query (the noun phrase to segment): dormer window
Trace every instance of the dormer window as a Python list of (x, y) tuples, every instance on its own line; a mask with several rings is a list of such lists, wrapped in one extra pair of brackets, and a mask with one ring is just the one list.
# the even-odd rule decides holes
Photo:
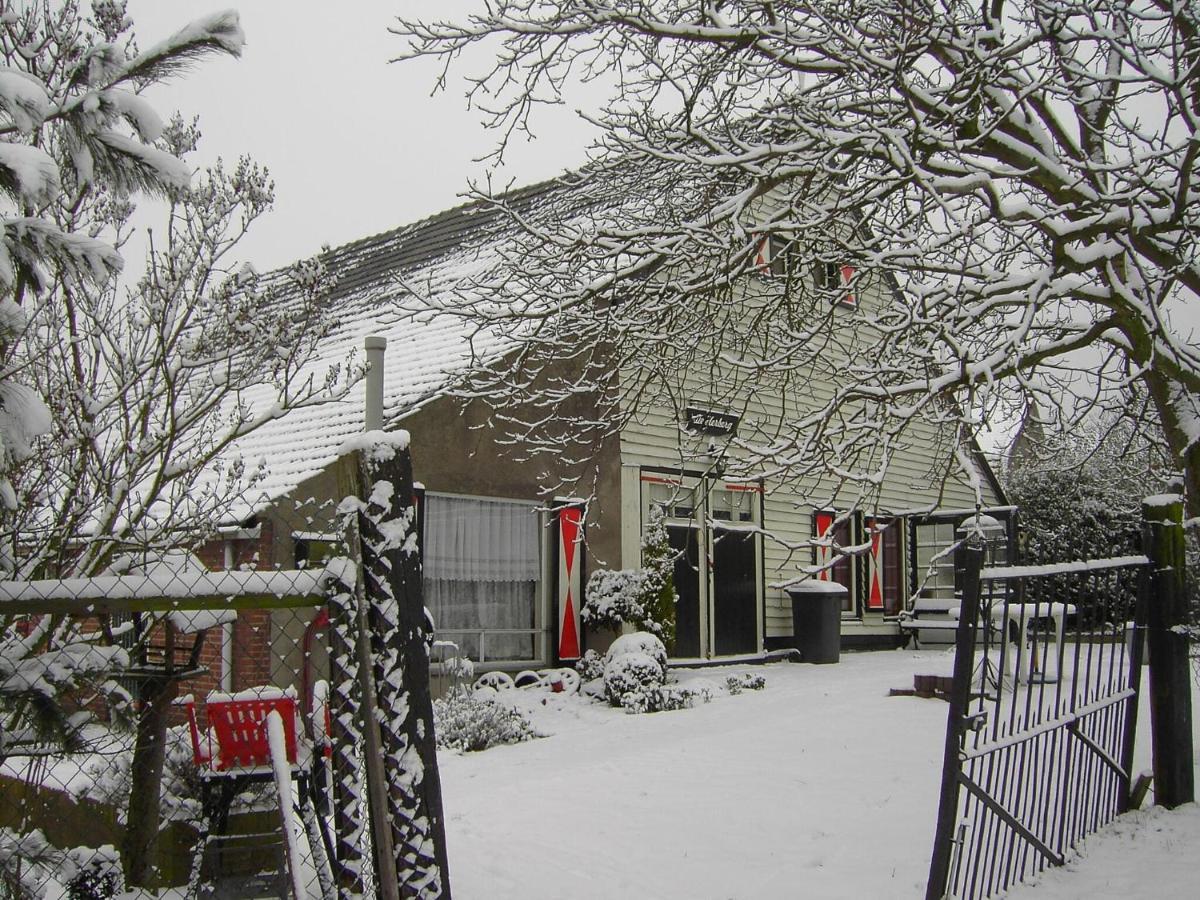
[(771, 234), (760, 236), (755, 258), (755, 267), (760, 274), (767, 276), (785, 276), (787, 271), (788, 250), (791, 242), (779, 235)]
[(855, 294), (845, 289), (853, 282), (856, 270), (851, 266), (829, 261), (822, 261), (817, 264), (814, 270), (814, 279), (817, 289), (824, 292), (838, 293), (837, 304), (853, 308), (857, 306), (857, 300)]

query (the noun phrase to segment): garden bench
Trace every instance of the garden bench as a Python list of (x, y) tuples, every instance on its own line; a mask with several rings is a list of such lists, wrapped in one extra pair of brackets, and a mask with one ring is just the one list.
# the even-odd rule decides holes
[(912, 608), (901, 613), (897, 623), (902, 633), (911, 637), (915, 648), (919, 649), (922, 641), (922, 631), (930, 634), (939, 633), (953, 641), (953, 633), (958, 629), (958, 614), (961, 603), (959, 598), (940, 599), (918, 595), (914, 598)]

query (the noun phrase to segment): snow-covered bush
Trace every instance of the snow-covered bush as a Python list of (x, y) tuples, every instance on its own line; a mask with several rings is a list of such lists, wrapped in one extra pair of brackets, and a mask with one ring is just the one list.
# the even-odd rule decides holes
[(622, 699), (621, 706), (628, 713), (634, 714), (659, 712), (690, 708), (694, 705), (697, 696), (702, 696), (706, 703), (711, 698), (691, 689), (671, 686), (659, 686), (627, 693)]
[(484, 750), (496, 745), (522, 742), (539, 736), (522, 713), (501, 703), (478, 694), (471, 696), (456, 693), (434, 701), (434, 713), (436, 740), (439, 749), (452, 749), (466, 752)]
[[(168, 727), (165, 742), (165, 754), (161, 788), (161, 816), (164, 821), (184, 821), (193, 819), (200, 814), (201, 783), (199, 771), (194, 763), (187, 725)], [(113, 807), (119, 820), (124, 823), (131, 785), (131, 769), (132, 753), (130, 748), (123, 747), (117, 752), (95, 754), (85, 765), (84, 770), (90, 781), (82, 793), (90, 800)], [(121, 742), (114, 741), (114, 745), (121, 746)]]
[[(1042, 436), (1040, 445), (1013, 456), (1006, 472), (1005, 487), (1011, 501), (1020, 508), (1021, 540), (1021, 564), (1041, 564), (1129, 555), (1142, 553), (1140, 497), (1161, 491), (1161, 482), (1146, 473), (1129, 474), (1123, 455), (1103, 444), (1096, 450), (1093, 440), (1065, 435)], [(1085, 619), (1128, 614), (1120, 611), (1136, 593), (1136, 571), (1119, 569), (1110, 577), (1091, 579), (1057, 576), (1027, 580), (1025, 587), (1027, 601), (1052, 601), (1075, 604)]]
[(652, 513), (642, 544), (643, 568), (615, 570), (595, 570), (588, 580), (581, 617), (590, 627), (616, 630), (627, 624), (655, 635), (668, 647), (673, 647), (675, 635), (675, 608), (677, 601), (673, 578), (674, 558), (660, 510)]
[(660, 638), (670, 653), (674, 649), (676, 630), (676, 609), (678, 598), (674, 583), (676, 552), (671, 548), (662, 510), (656, 506), (651, 510), (641, 545), (643, 570), (646, 574), (642, 604), (646, 612), (642, 629), (651, 632)]
[(749, 673), (745, 673), (740, 676), (729, 676), (725, 681), (726, 688), (731, 695), (739, 694), (744, 690), (761, 690), (765, 688), (766, 682), (765, 677), (760, 674)]
[(456, 646), (455, 654), (445, 659), (442, 664), (444, 673), (450, 683), (448, 693), (465, 694), (471, 692), (468, 687), (472, 684), (474, 677), (474, 662), (464, 655), (458, 655)]
[(581, 617), (590, 627), (597, 628), (620, 629), (625, 623), (633, 623), (644, 618), (644, 611), (639, 601), (644, 589), (645, 573), (640, 569), (630, 569), (612, 570), (600, 569), (592, 572), (585, 587), (585, 603), (581, 611)]
[(662, 641), (652, 634), (645, 632), (636, 632), (618, 637), (609, 648), (605, 658), (606, 662), (627, 653), (643, 653), (653, 658), (659, 665), (665, 673), (668, 656), (665, 646)]
[(78, 848), (69, 852), (79, 867), (78, 872), (68, 883), (66, 897), (70, 900), (109, 900), (125, 890), (121, 867), (114, 848), (107, 846), (98, 850), (91, 848)]
[(605, 662), (605, 658), (594, 650), (588, 649), (576, 663), (576, 670), (583, 681), (592, 681), (603, 677)]
[(17, 831), (0, 827), (0, 898), (40, 898), (48, 895), (48, 886), (52, 879), (67, 887), (65, 893), (54, 893), (70, 900), (106, 900), (119, 894), (124, 888), (120, 856), (113, 845), (59, 849), (49, 842), (39, 828)]
[(649, 690), (661, 687), (665, 684), (665, 667), (653, 657), (643, 652), (631, 651), (610, 657), (605, 667), (604, 676), (605, 694), (612, 706), (622, 706), (626, 695), (633, 693), (644, 693)]

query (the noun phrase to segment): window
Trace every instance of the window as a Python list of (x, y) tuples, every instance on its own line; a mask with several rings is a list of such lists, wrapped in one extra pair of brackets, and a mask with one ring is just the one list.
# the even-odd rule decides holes
[(771, 276), (784, 276), (788, 274), (788, 264), (791, 241), (779, 235), (771, 234), (760, 237), (755, 259), (755, 265), (760, 274)]
[(292, 532), (295, 568), (300, 569), (324, 566), (329, 560), (338, 554), (342, 539), (338, 534), (318, 532)]
[(844, 289), (853, 282), (856, 271), (853, 266), (840, 264), (830, 261), (823, 261), (818, 263), (814, 270), (814, 281), (818, 290), (831, 293), (840, 292), (837, 302), (842, 305), (852, 307), (857, 305), (856, 296), (852, 293)]
[(926, 517), (916, 522), (912, 527), (913, 550), (915, 555), (913, 591), (925, 597), (943, 599), (954, 599), (958, 592), (958, 574), (956, 570), (956, 552), (955, 519), (943, 518)]
[[(911, 550), (914, 561), (912, 572), (912, 592), (928, 598), (953, 599), (961, 598), (963, 569), (962, 542), (965, 536), (962, 525), (975, 514), (962, 511), (934, 512), (915, 520), (910, 527)], [(981, 510), (985, 531), (987, 535), (985, 565), (1002, 564), (1008, 559), (1010, 534), (1014, 527), (1011, 508), (991, 508)]]
[(814, 514), (813, 533), (816, 538), (822, 539), (822, 543), (814, 545), (814, 564), (829, 566), (821, 571), (817, 577), (821, 580), (832, 581), (843, 586), (847, 589), (843, 603), (843, 613), (854, 613), (853, 567), (851, 558), (840, 554), (841, 550), (851, 545), (851, 520), (847, 518), (840, 519), (835, 511), (819, 511)]
[(645, 487), (649, 501), (660, 508), (667, 519), (693, 519), (696, 513), (697, 493), (695, 487), (683, 487), (676, 480), (659, 476), (643, 476), (642, 481)]
[(455, 642), (466, 655), (480, 662), (536, 660), (537, 599), (541, 568), (538, 505), (512, 501), (427, 494), (425, 503), (423, 581), (426, 603), (434, 617), (438, 638)]
[(757, 488), (743, 488), (733, 489), (713, 489), (710, 498), (710, 513), (713, 520), (721, 522), (748, 523), (755, 521), (753, 505), (757, 494)]

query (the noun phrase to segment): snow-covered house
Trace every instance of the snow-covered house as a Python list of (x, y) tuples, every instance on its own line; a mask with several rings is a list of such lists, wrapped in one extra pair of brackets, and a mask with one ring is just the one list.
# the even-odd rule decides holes
[[(483, 403), (463, 405), (453, 386), (472, 358), (498, 359), (510, 350), (502, 340), (451, 315), (414, 315), (397, 304), (398, 297), (433, 296), (497, 265), (514, 228), (503, 214), (482, 204), (470, 204), (330, 251), (325, 260), (337, 283), (333, 298), (341, 322), (321, 350), (322, 363), (362, 360), (365, 338), (386, 338), (382, 399), (383, 427), (410, 431), (415, 477), (420, 484), (425, 598), (443, 638), (454, 641), (484, 665), (523, 668), (572, 659), (605, 637), (586, 634), (578, 615), (587, 574), (598, 567), (627, 568), (639, 565), (641, 536), (653, 508), (663, 511), (672, 546), (680, 553), (675, 575), (679, 596), (676, 658), (697, 660), (758, 655), (793, 642), (791, 601), (783, 585), (819, 564), (831, 564), (820, 576), (846, 585), (841, 637), (843, 646), (894, 645), (903, 638), (897, 619), (918, 592), (953, 594), (953, 557), (936, 558), (956, 541), (955, 529), (979, 507), (976, 493), (964, 482), (930, 477), (946, 447), (935, 440), (898, 452), (872, 511), (813, 504), (828, 486), (725, 477), (729, 436), (771, 432), (791, 401), (770, 390), (746, 392), (735, 405), (700, 372), (681, 373), (680, 409), (641, 409), (583, 459), (530, 457), (508, 441)], [(248, 466), (263, 465), (265, 474), (228, 539), (227, 556), (287, 567), (318, 556), (333, 527), (331, 511), (340, 494), (334, 465), (345, 440), (364, 428), (364, 399), (360, 393), (336, 404), (298, 410), (247, 437), (238, 449)], [(1004, 522), (1012, 520), (1000, 487), (981, 457), (983, 505)], [(806, 544), (816, 534), (861, 552), (835, 561), (826, 546), (814, 550)], [(593, 395), (570, 398), (582, 422), (605, 415)], [(552, 182), (520, 192), (519, 201), (532, 208), (561, 188)], [(866, 292), (838, 312), (849, 329), (872, 297)]]

